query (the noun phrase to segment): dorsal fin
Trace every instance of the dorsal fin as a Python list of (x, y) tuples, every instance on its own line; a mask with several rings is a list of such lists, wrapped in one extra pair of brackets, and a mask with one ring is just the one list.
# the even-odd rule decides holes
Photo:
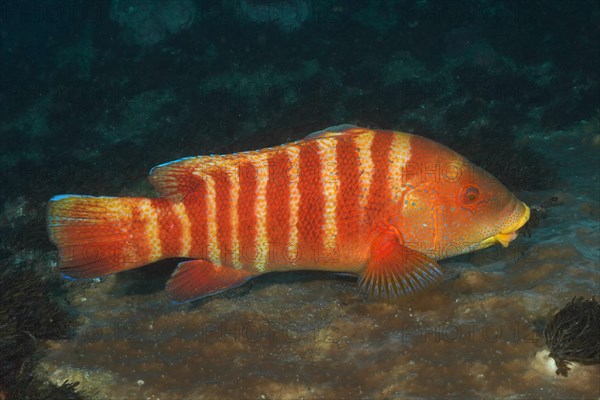
[(193, 192), (199, 188), (207, 174), (213, 171), (221, 165), (223, 160), (226, 156), (198, 156), (196, 157), (187, 157), (159, 165), (151, 169), (149, 178), (150, 182), (162, 197), (167, 197), (179, 202), (186, 195)]
[(318, 131), (314, 132), (306, 136), (304, 140), (311, 140), (319, 138), (332, 137), (339, 136), (345, 133), (350, 130), (357, 129), (363, 129), (357, 126), (349, 124), (344, 124), (340, 125), (334, 126)]
[(217, 155), (188, 157), (159, 165), (151, 169), (149, 178), (150, 182), (159, 193), (161, 197), (166, 197), (175, 201), (180, 201), (187, 195), (199, 189), (207, 177), (220, 170), (224, 170), (229, 174), (236, 174), (241, 163), (245, 161), (250, 161), (255, 160), (259, 157), (268, 157), (268, 153), (276, 151), (280, 148), (267, 148), (255, 151), (250, 151), (225, 155)]
[(159, 165), (151, 169), (149, 178), (150, 182), (161, 196), (169, 198), (175, 201), (180, 201), (187, 195), (199, 189), (207, 175), (212, 173), (218, 169), (236, 167), (241, 160), (248, 159), (258, 156), (262, 156), (269, 152), (275, 152), (283, 147), (319, 138), (339, 136), (348, 133), (360, 133), (366, 130), (353, 125), (345, 124), (328, 128), (308, 135), (304, 140), (272, 148), (224, 155), (218, 155), (187, 157)]

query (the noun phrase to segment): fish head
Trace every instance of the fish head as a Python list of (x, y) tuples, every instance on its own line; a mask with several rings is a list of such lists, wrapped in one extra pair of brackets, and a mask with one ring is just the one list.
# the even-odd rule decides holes
[(505, 247), (517, 237), (517, 232), (529, 219), (530, 211), (527, 205), (521, 201), (495, 177), (452, 150), (440, 144), (415, 135), (411, 140), (411, 162), (416, 164), (405, 167), (406, 193), (404, 198), (403, 211), (404, 225), (416, 227), (405, 239), (419, 244), (419, 248), (425, 247), (437, 260), (485, 248), (497, 243)]

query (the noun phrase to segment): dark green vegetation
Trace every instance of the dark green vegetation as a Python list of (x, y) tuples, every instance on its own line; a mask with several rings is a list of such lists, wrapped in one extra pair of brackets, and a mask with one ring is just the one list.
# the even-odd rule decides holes
[(11, 399), (54, 399), (58, 400), (83, 399), (76, 391), (78, 383), (65, 382), (59, 386), (44, 381), (34, 373), (36, 365), (43, 353), (43, 340), (65, 339), (74, 320), (74, 316), (67, 310), (68, 302), (66, 290), (61, 280), (35, 265), (9, 266), (7, 262), (0, 262), (0, 397)]
[[(23, 3), (19, 12), (2, 12), (2, 25), (15, 36), (2, 42), (0, 112), (3, 117), (20, 115), (45, 96), (51, 100), (41, 112), (48, 131), (33, 136), (34, 125), (12, 126), (3, 131), (3, 151), (12, 156), (2, 166), (7, 190), (1, 191), (0, 202), (15, 195), (17, 187), (39, 203), (60, 191), (115, 195), (120, 189), (139, 182), (153, 165), (184, 156), (254, 149), (298, 139), (311, 132), (341, 123), (405, 130), (432, 137), (480, 164), (513, 189), (541, 189), (554, 184), (556, 164), (521, 142), (516, 131), (531, 123), (545, 130), (563, 129), (594, 114), (599, 107), (598, 64), (598, 26), (599, 7), (595, 1), (581, 1), (570, 7), (561, 2), (490, 1), (457, 3), (444, 1), (307, 2), (311, 14), (298, 29), (283, 33), (275, 23), (256, 23), (217, 1), (196, 3), (199, 12), (195, 24), (153, 46), (139, 47), (122, 39), (118, 25), (109, 18), (110, 2)], [(138, 94), (164, 90), (170, 93), (155, 101), (145, 118), (137, 119), (141, 111), (130, 104)], [(53, 39), (40, 47), (34, 39), (42, 35)], [(64, 25), (61, 15), (75, 16)], [(33, 18), (43, 14), (42, 24)], [(47, 180), (28, 179), (44, 175)]]
[(550, 350), (550, 355), (556, 362), (557, 367), (556, 375), (568, 376), (570, 362), (577, 362), (585, 365), (600, 364), (600, 304), (593, 298), (585, 301), (583, 297), (575, 298), (559, 311), (545, 328), (544, 333), (546, 343)]

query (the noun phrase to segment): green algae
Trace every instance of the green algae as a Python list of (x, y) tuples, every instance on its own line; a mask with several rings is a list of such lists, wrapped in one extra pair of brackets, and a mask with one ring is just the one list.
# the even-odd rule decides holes
[(550, 350), (549, 356), (555, 359), (557, 367), (556, 374), (568, 377), (570, 363), (575, 362), (586, 365), (600, 364), (600, 305), (593, 297), (587, 300), (582, 297), (574, 297), (568, 304), (555, 314), (554, 318), (548, 323), (544, 330), (544, 335), (546, 343)]

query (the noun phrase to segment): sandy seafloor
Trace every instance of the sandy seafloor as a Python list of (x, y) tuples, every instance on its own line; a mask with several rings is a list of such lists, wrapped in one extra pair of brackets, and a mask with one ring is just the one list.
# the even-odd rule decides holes
[(560, 161), (560, 182), (554, 190), (517, 194), (530, 205), (557, 195), (563, 204), (551, 209), (548, 216), (529, 238), (520, 236), (507, 250), (497, 247), (442, 262), (447, 278), (441, 286), (402, 302), (388, 303), (367, 299), (357, 288), (354, 279), (316, 273), (288, 273), (264, 276), (238, 289), (186, 305), (170, 304), (161, 288), (173, 266), (172, 262), (149, 267), (152, 273), (137, 270), (91, 283), (77, 283), (82, 287), (74, 302), (82, 322), (68, 341), (53, 342), (40, 366), (57, 383), (67, 379), (81, 381), (81, 389), (99, 398), (155, 399), (216, 398), (291, 399), (307, 398), (491, 398), (597, 398), (600, 394), (600, 366), (575, 366), (567, 378), (555, 375), (552, 361), (543, 358), (544, 338), (539, 334), (541, 326), (574, 296), (594, 296), (600, 289), (598, 160), (591, 149), (560, 144), (551, 156)]

